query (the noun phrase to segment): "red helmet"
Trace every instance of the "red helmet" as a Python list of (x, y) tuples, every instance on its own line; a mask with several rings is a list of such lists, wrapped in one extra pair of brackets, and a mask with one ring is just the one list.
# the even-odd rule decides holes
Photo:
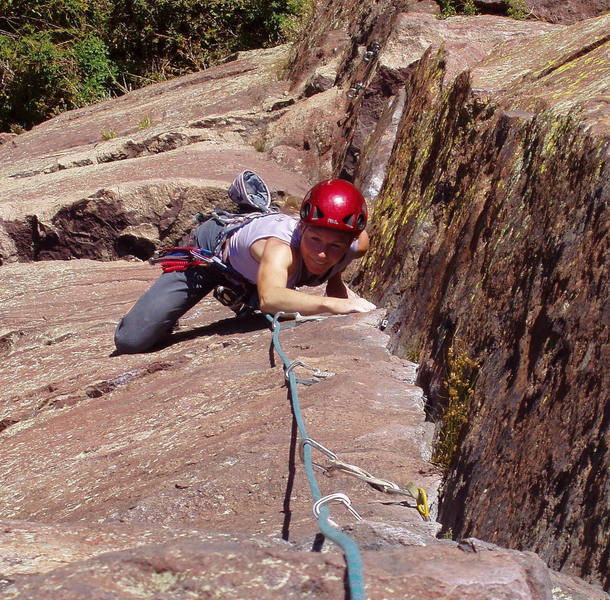
[(340, 179), (331, 179), (319, 183), (310, 190), (303, 200), (300, 213), (302, 221), (311, 225), (344, 231), (357, 235), (364, 230), (367, 220), (367, 207), (364, 198), (358, 189), (348, 181)]

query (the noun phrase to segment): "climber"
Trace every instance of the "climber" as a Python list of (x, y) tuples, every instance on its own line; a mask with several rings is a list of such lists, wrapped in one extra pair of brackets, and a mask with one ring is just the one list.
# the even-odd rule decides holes
[[(346, 180), (332, 179), (316, 184), (303, 199), (299, 218), (275, 212), (258, 216), (230, 234), (218, 250), (216, 246), (226, 227), (214, 219), (207, 220), (195, 230), (195, 242), (200, 249), (217, 252), (220, 259), (257, 292), (260, 310), (273, 314), (279, 311), (312, 315), (324, 313), (339, 314), (370, 311), (376, 308), (373, 304), (361, 298), (350, 296), (341, 274), (351, 261), (364, 255), (368, 248), (369, 240), (365, 231), (367, 212), (365, 200), (357, 188)], [(180, 317), (217, 286), (230, 284), (224, 271), (215, 268), (195, 266), (162, 274), (120, 321), (115, 331), (115, 345), (119, 353), (136, 353), (148, 350), (169, 334)], [(318, 296), (293, 289), (299, 286), (316, 286), (326, 282), (326, 296)]]

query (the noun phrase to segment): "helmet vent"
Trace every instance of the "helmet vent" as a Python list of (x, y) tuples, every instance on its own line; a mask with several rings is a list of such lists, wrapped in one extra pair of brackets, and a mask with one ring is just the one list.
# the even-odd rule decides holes
[(345, 224), (352, 228), (354, 227), (354, 214), (351, 214), (346, 216), (342, 219)]

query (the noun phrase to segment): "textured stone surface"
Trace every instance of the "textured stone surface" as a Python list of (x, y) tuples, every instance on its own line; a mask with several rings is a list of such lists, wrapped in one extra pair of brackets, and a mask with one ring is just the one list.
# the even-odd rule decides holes
[[(45, 523), (0, 519), (0, 591), (6, 586), (6, 581), (14, 579), (17, 575), (36, 574), (44, 574), (57, 568), (86, 560), (101, 554), (133, 548), (144, 545), (157, 545), (183, 537), (198, 537), (200, 541), (221, 540), (238, 542), (245, 537), (238, 534), (212, 534), (194, 529), (181, 528), (177, 526), (145, 528), (141, 526), (121, 523), (102, 524), (78, 522), (70, 523)], [(260, 545), (267, 543), (269, 547), (282, 545), (276, 540), (260, 538)], [(285, 547), (290, 547), (289, 543), (284, 542)]]
[[(174, 244), (190, 229), (194, 213), (227, 201), (226, 189), (234, 177), (245, 168), (259, 172), (274, 191), (301, 196), (311, 184), (310, 173), (288, 169), (263, 152), (266, 140), (273, 145), (266, 132), (269, 124), (290, 110), (296, 101), (288, 91), (289, 82), (280, 80), (290, 57), (287, 47), (242, 53), (234, 60), (205, 71), (141, 89), (111, 101), (66, 113), (8, 140), (0, 146), (0, 261), (77, 257), (104, 259), (130, 254), (146, 259), (156, 247)], [(295, 151), (294, 162), (303, 162), (308, 153), (302, 146)], [(275, 127), (278, 136), (287, 137), (282, 128)], [(139, 236), (142, 225), (149, 226), (149, 231)], [(318, 145), (312, 144), (311, 154), (318, 151)]]
[[(419, 381), (433, 401), (430, 411), (442, 410), (450, 377), (464, 377), (475, 387), (460, 448), (448, 481), (441, 515), (446, 526), (459, 535), (473, 535), (505, 545), (536, 550), (553, 565), (607, 584), (608, 479), (607, 420), (610, 383), (604, 366), (608, 361), (608, 246), (609, 152), (607, 95), (610, 78), (608, 55), (609, 16), (581, 22), (558, 34), (554, 32), (518, 47), (501, 47), (471, 73), (459, 76), (451, 88), (443, 89), (443, 59), (432, 54), (418, 68), (408, 98), (387, 178), (373, 217), (372, 253), (366, 259), (362, 288), (392, 309), (388, 328), (395, 333), (394, 348), (421, 361)], [(459, 371), (454, 357), (478, 362), (478, 374)]]
[(526, 41), (552, 31), (564, 31), (564, 27), (543, 23), (535, 23), (488, 15), (472, 16), (458, 16), (445, 19), (438, 19), (431, 15), (407, 14), (399, 14), (392, 32), (385, 44), (379, 59), (379, 69), (390, 69), (394, 71), (415, 64), (428, 48), (438, 49), (442, 45), (446, 51), (444, 76), (446, 84), (450, 84), (459, 73), (483, 60), (499, 43), (511, 41), (518, 46)]
[(534, 18), (553, 23), (571, 24), (610, 12), (610, 0), (523, 0), (529, 11), (528, 18)]
[[(236, 60), (193, 74), (139, 89), (116, 99), (62, 114), (13, 139), (2, 147), (2, 175), (22, 178), (38, 171), (69, 168), (75, 162), (103, 162), (125, 158), (129, 158), (129, 154), (153, 154), (163, 150), (162, 143), (177, 147), (197, 140), (187, 138), (198, 135), (216, 140), (242, 141), (239, 130), (228, 131), (226, 125), (241, 123), (241, 133), (246, 137), (256, 138), (264, 124), (264, 112), (272, 119), (274, 101), (285, 100), (287, 83), (278, 79), (288, 59), (288, 47), (279, 47), (274, 49), (241, 53)], [(150, 126), (143, 127), (140, 121), (144, 118), (150, 119)], [(103, 132), (117, 136), (104, 142)], [(177, 134), (172, 130), (186, 127)]]
[[(105, 554), (88, 561), (57, 569), (42, 576), (19, 576), (2, 592), (5, 600), (51, 598), (59, 600), (110, 599), (122, 600), (135, 597), (176, 599), (188, 597), (262, 599), (310, 597), (329, 600), (344, 597), (343, 562), (338, 554), (294, 552), (260, 539), (223, 538), (219, 535), (203, 540), (195, 538), (178, 540), (161, 545)], [(363, 558), (367, 575), (366, 586), (368, 597), (378, 600), (411, 594), (423, 599), (470, 600), (551, 600), (550, 580), (541, 561), (532, 555), (508, 551), (489, 552), (476, 557), (448, 547), (435, 547), (365, 552)]]
[(445, 64), (443, 85), (450, 85), (461, 72), (476, 65), (489, 55), (495, 55), (495, 48), (504, 41), (519, 45), (551, 31), (561, 32), (564, 27), (541, 23), (524, 22), (495, 16), (455, 17), (441, 20), (431, 15), (399, 13), (392, 29), (380, 52), (352, 122), (350, 144), (346, 147), (343, 168), (363, 189), (369, 198), (373, 199), (377, 196), (384, 178), (397, 131), (397, 119), (402, 113), (405, 97), (405, 88), (409, 87), (413, 71), (426, 50), (443, 47)]
[(574, 121), (580, 123), (594, 134), (603, 136), (610, 134), (610, 113), (607, 100), (610, 76), (610, 32), (610, 13), (608, 15), (573, 25), (567, 30), (554, 31), (541, 38), (526, 40), (517, 46), (509, 43), (498, 47), (493, 54), (474, 69), (472, 75), (472, 85), (481, 100), (488, 100), (497, 95), (503, 106), (509, 109), (537, 113), (550, 108), (553, 114), (568, 117), (573, 115)]
[(571, 24), (610, 12), (610, 0), (473, 0), (473, 4), (480, 12), (501, 15), (513, 14), (514, 18), (541, 21), (558, 24)]
[[(202, 521), (208, 526), (267, 533), (283, 530), (282, 499), (290, 462), (290, 417), (280, 367), (269, 367), (269, 334), (262, 319), (245, 322), (229, 319), (226, 310), (211, 299), (197, 306), (168, 346), (151, 355), (113, 356), (112, 331), (119, 317), (158, 271), (150, 266), (126, 263), (102, 264), (85, 261), (40, 263), (34, 271), (27, 265), (6, 265), (2, 308), (4, 350), (1, 419), (7, 425), (2, 434), (2, 516), (14, 519), (69, 521), (118, 520), (128, 522)], [(365, 448), (381, 446), (385, 449), (368, 468), (398, 479), (420, 479), (419, 470), (434, 472), (423, 463), (405, 464), (403, 454), (408, 447), (418, 455), (427, 437), (421, 406), (421, 391), (404, 383), (410, 370), (387, 355), (385, 334), (351, 316), (287, 331), (285, 337), (289, 353), (338, 374), (327, 382), (303, 390), (306, 414), (313, 434), (358, 462)], [(310, 520), (305, 505), (294, 514), (291, 530)], [(334, 332), (323, 347), (315, 342), (329, 326)], [(351, 370), (357, 365), (361, 381), (373, 381), (373, 387), (358, 383)], [(320, 428), (336, 415), (327, 440)], [(349, 491), (363, 486), (349, 477), (343, 484)], [(395, 512), (401, 508), (370, 505), (370, 510)], [(294, 486), (300, 490), (304, 482), (299, 475)], [(369, 413), (361, 411), (360, 403), (369, 404)], [(223, 491), (226, 479), (233, 481), (229, 490)], [(388, 422), (389, 413), (403, 417)], [(52, 304), (45, 301), (53, 289)], [(214, 508), (214, 517), (204, 511)]]
[(3, 238), (7, 240), (0, 248), (0, 258), (9, 261), (17, 259), (84, 258), (109, 259), (129, 254), (148, 259), (156, 247), (174, 245), (193, 225), (193, 216), (200, 211), (208, 211), (218, 205), (234, 210), (235, 206), (229, 201), (226, 190), (234, 177), (245, 168), (257, 171), (274, 189), (302, 195), (309, 185), (302, 176), (287, 172), (252, 149), (200, 144), (164, 154), (146, 158), (109, 163), (103, 166), (85, 167), (32, 178), (32, 184), (5, 186), (7, 218), (0, 221), (5, 231)]
[[(326, 91), (318, 93), (301, 101), (290, 111), (269, 126), (267, 132), (269, 142), (266, 148), (270, 154), (278, 163), (312, 181), (320, 181), (334, 176), (333, 150), (341, 143), (341, 129), (338, 125), (344, 113), (346, 98), (342, 90), (332, 87)], [(312, 152), (303, 152), (304, 148)]]
[[(269, 362), (269, 333), (263, 321), (228, 319), (226, 309), (207, 299), (194, 308), (165, 346), (145, 355), (113, 356), (111, 337), (115, 321), (157, 272), (148, 266), (125, 262), (105, 263), (77, 260), (3, 266), (6, 285), (2, 289), (2, 399), (0, 403), (0, 594), (3, 599), (87, 599), (144, 597), (183, 598), (190, 596), (254, 598), (342, 597), (345, 563), (329, 542), (321, 546), (323, 554), (309, 552), (316, 532), (310, 496), (298, 458), (281, 368)], [(301, 407), (310, 434), (349, 461), (403, 485), (409, 478), (428, 489), (434, 511), (438, 472), (424, 460), (431, 430), (424, 421), (422, 391), (413, 385), (414, 365), (387, 354), (387, 336), (376, 327), (382, 314), (332, 318), (287, 329), (282, 335), (283, 349), (291, 356), (336, 374), (325, 382), (301, 388)], [(330, 513), (362, 545), (368, 594), (373, 599), (416, 593), (420, 598), (550, 599), (550, 573), (535, 555), (499, 549), (483, 553), (462, 552), (453, 542), (434, 539), (439, 524), (423, 522), (407, 497), (389, 497), (350, 477), (318, 475), (323, 493), (344, 490), (367, 521), (350, 526), (350, 514), (333, 505)]]
[[(335, 598), (342, 593), (344, 564), (340, 555), (313, 554), (294, 549), (312, 543), (314, 531), (308, 490), (298, 463), (281, 369), (269, 363), (269, 334), (263, 321), (226, 319), (225, 309), (208, 300), (195, 307), (165, 347), (146, 355), (112, 356), (111, 334), (115, 321), (157, 272), (144, 264), (71, 261), (4, 265), (2, 353), (1, 456), (0, 588), (3, 598), (128, 598), (130, 593), (181, 599), (188, 590), (199, 595), (216, 588), (217, 597), (263, 598), (298, 597), (307, 590), (316, 598)], [(351, 462), (396, 481), (415, 480), (428, 489), (434, 503), (438, 474), (421, 458), (431, 431), (423, 420), (421, 390), (412, 386), (413, 366), (386, 353), (387, 336), (374, 327), (381, 315), (334, 318), (286, 330), (281, 339), (288, 354), (336, 374), (329, 380), (301, 390), (301, 403), (310, 434)], [(434, 524), (424, 524), (408, 500), (388, 498), (355, 479), (337, 475), (320, 480), (325, 492), (345, 490), (363, 516), (373, 521), (365, 539), (388, 537), (384, 519), (400, 521), (402, 532), (385, 552), (367, 552), (364, 561), (372, 598), (385, 598), (390, 590), (428, 590), (441, 598), (449, 582), (459, 591), (451, 598), (548, 598), (549, 578), (540, 560), (505, 551), (478, 559), (436, 542)], [(331, 511), (338, 522), (350, 521), (339, 508)], [(419, 548), (404, 544), (411, 537)], [(432, 544), (432, 555), (420, 546)]]
[[(336, 171), (362, 185), (371, 200), (376, 196), (383, 178), (395, 132), (392, 123), (402, 88), (407, 87), (414, 66), (429, 46), (446, 48), (447, 80), (451, 81), (459, 72), (474, 65), (491, 51), (498, 43), (509, 40), (519, 43), (526, 39), (561, 27), (539, 22), (524, 22), (495, 16), (458, 17), (442, 20), (435, 17), (436, 11), (427, 2), (391, 0), (373, 3), (360, 3), (349, 0), (324, 0), (317, 3), (313, 22), (296, 46), (290, 72), (296, 90), (312, 77), (320, 60), (323, 64), (332, 56), (339, 64), (336, 81), (346, 93), (351, 87), (355, 90), (345, 106), (345, 114), (340, 123), (344, 141), (335, 146), (333, 165)], [(379, 49), (368, 61), (367, 51)]]
[(559, 572), (551, 571), (551, 580), (553, 600), (607, 600), (609, 596), (598, 586), (593, 586), (586, 583), (581, 579), (569, 576)]
[[(97, 550), (63, 542), (60, 546), (71, 546), (69, 557), (45, 557), (47, 565), (109, 550), (108, 544), (124, 545), (104, 538), (107, 525), (128, 524), (153, 528), (222, 530), (275, 536), (298, 542), (314, 538), (311, 502), (298, 457), (281, 367), (269, 364), (270, 335), (263, 319), (237, 320), (213, 300), (204, 301), (182, 320), (182, 326), (165, 347), (147, 355), (113, 356), (112, 332), (119, 317), (157, 274), (157, 268), (125, 262), (59, 261), (4, 266), (2, 296), (0, 438), (1, 515), (3, 519), (102, 525)], [(327, 381), (301, 390), (301, 403), (310, 434), (349, 461), (383, 477), (404, 483), (411, 479), (429, 489), (433, 503), (439, 476), (422, 458), (432, 432), (424, 420), (421, 390), (413, 386), (414, 366), (387, 354), (387, 337), (377, 327), (381, 314), (330, 319), (286, 330), (282, 342), (289, 355), (336, 374)], [(324, 493), (340, 490), (347, 493), (365, 518), (399, 518), (406, 523), (422, 520), (407, 499), (393, 500), (348, 476), (337, 475), (320, 481)], [(165, 531), (144, 535), (144, 542), (163, 541)], [(335, 519), (340, 522), (347, 518), (339, 509)], [(56, 537), (71, 535), (61, 528)], [(37, 569), (36, 560), (30, 559), (30, 569)]]

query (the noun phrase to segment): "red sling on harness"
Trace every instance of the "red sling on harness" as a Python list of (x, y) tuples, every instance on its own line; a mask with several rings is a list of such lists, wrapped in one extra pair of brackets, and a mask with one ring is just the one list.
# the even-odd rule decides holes
[(163, 249), (158, 252), (156, 257), (149, 259), (149, 264), (160, 264), (163, 273), (178, 271), (184, 271), (188, 268), (194, 266), (199, 266), (213, 262), (211, 259), (208, 261), (203, 260), (200, 249), (193, 247), (169, 247)]

